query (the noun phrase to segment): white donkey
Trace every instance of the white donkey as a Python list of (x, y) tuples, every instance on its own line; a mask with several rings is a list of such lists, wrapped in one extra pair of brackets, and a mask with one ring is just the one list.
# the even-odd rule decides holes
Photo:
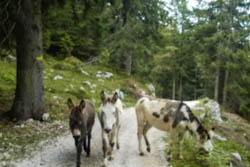
[(152, 126), (163, 131), (168, 131), (168, 140), (169, 146), (168, 155), (168, 159), (171, 160), (171, 147), (175, 138), (178, 137), (179, 146), (178, 155), (181, 160), (183, 158), (181, 152), (185, 131), (191, 131), (195, 135), (199, 145), (199, 147), (203, 147), (205, 150), (209, 150), (213, 147), (210, 139), (212, 138), (213, 132), (212, 130), (208, 132), (202, 125), (192, 112), (190, 108), (185, 104), (183, 102), (179, 102), (170, 100), (162, 99), (151, 99), (147, 97), (142, 97), (144, 98), (139, 99), (136, 105), (136, 111), (138, 126), (138, 143), (139, 151), (140, 155), (144, 155), (142, 150), (141, 139), (143, 135), (147, 146), (147, 150), (149, 153), (151, 149), (150, 144), (148, 140), (146, 135), (148, 131)]
[[(115, 144), (118, 150), (120, 148), (119, 141), (120, 118), (120, 115), (123, 111), (122, 103), (118, 96), (117, 92), (116, 91), (112, 98), (108, 96), (102, 90), (101, 95), (101, 97), (102, 103), (99, 109), (99, 113), (98, 114), (102, 129), (102, 130), (103, 152), (104, 156), (103, 166), (107, 166), (107, 160), (113, 160), (113, 148)], [(116, 138), (116, 144), (115, 142), (115, 137)]]

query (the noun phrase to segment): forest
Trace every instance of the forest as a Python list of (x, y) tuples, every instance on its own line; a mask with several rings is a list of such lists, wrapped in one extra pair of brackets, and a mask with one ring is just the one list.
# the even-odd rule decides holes
[[(119, 88), (130, 96), (125, 101), (129, 104), (135, 104), (135, 96), (128, 87), (136, 82), (141, 87), (147, 89), (144, 84), (151, 83), (155, 86), (156, 96), (160, 98), (187, 101), (207, 98), (215, 100), (225, 112), (236, 114), (249, 121), (250, 115), (250, 0), (245, 0), (1, 0), (0, 5), (0, 118), (0, 129), (10, 122), (14, 121), (13, 126), (19, 121), (25, 121), (31, 118), (35, 120), (42, 120), (44, 113), (49, 111), (52, 120), (65, 118), (66, 101), (68, 97), (75, 99), (88, 98), (95, 99), (99, 105), (99, 94), (102, 89), (107, 89), (111, 92), (113, 88)], [(73, 81), (81, 87), (80, 75), (84, 68), (87, 78), (94, 83), (96, 79), (90, 77), (93, 71), (111, 71), (119, 76), (114, 80), (97, 85), (98, 90), (91, 94), (89, 90), (82, 87), (78, 90), (66, 91)], [(67, 79), (60, 85), (56, 85), (57, 80), (50, 75), (54, 70)], [(59, 100), (58, 105), (53, 101)], [(60, 108), (61, 112), (56, 112)]]

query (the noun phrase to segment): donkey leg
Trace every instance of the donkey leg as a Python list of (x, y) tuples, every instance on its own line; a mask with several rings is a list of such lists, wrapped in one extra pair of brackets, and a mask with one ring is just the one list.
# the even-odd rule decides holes
[(140, 155), (143, 156), (144, 154), (142, 150), (142, 146), (141, 141), (143, 133), (144, 125), (144, 116), (143, 112), (140, 112), (140, 110), (136, 109), (137, 122), (138, 130), (137, 134), (138, 140), (138, 150)]
[(83, 141), (81, 138), (77, 145), (77, 146), (76, 150), (77, 148), (77, 153), (76, 166), (79, 167), (80, 167), (81, 163), (81, 159), (80, 156), (81, 158), (82, 146)]
[(110, 161), (114, 159), (113, 152), (113, 148), (115, 144), (115, 139), (117, 131), (117, 126), (114, 130), (113, 128), (109, 136), (109, 138), (110, 142), (109, 140), (110, 147), (108, 151), (109, 156), (108, 160)]
[(91, 149), (91, 136), (92, 138), (91, 134), (91, 130), (88, 134), (88, 140), (87, 153), (87, 157), (91, 156), (90, 155)]
[(173, 141), (173, 137), (169, 132), (168, 141), (168, 148), (167, 155), (167, 159), (169, 162), (172, 158), (172, 149)]
[(141, 141), (143, 133), (143, 125), (138, 125), (138, 135), (137, 133), (138, 137), (138, 147), (139, 153), (142, 157), (144, 154), (144, 152), (142, 150), (142, 145)]
[(179, 142), (178, 151), (178, 158), (182, 160), (183, 159), (182, 152), (182, 146), (183, 146), (185, 131), (184, 133), (180, 133), (178, 137)]
[(103, 148), (103, 159), (104, 157), (103, 161), (103, 165), (101, 166), (106, 167), (107, 165), (107, 159), (108, 145), (108, 140), (106, 139), (108, 139), (107, 135), (104, 134), (104, 132), (102, 132), (102, 136)]
[(120, 148), (119, 137), (120, 125), (118, 125), (116, 135), (116, 148), (119, 149)]
[(85, 134), (83, 137), (83, 147), (85, 152), (87, 153), (87, 138)]
[(151, 150), (150, 144), (148, 140), (147, 135), (146, 135), (148, 131), (152, 126), (147, 122), (146, 123), (143, 130), (143, 134), (145, 142), (147, 147), (147, 151), (150, 152)]

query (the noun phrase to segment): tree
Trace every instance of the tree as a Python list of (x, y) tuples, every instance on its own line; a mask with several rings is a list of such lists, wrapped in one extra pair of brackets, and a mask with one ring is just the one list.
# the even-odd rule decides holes
[(18, 120), (24, 120), (30, 118), (40, 120), (44, 112), (44, 94), (43, 71), (43, 58), (42, 35), (41, 10), (41, 0), (21, 0), (20, 3), (20, 9), (16, 16), (16, 24), (15, 29), (16, 43), (17, 65), (16, 89), (14, 102), (9, 116)]

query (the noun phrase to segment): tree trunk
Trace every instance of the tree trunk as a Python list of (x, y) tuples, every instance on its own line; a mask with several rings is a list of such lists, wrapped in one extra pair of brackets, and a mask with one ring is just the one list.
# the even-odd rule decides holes
[(223, 95), (223, 105), (226, 105), (227, 95), (227, 87), (228, 83), (229, 71), (230, 70), (226, 69), (225, 76), (224, 84)]
[(183, 89), (182, 80), (182, 76), (180, 76), (180, 80), (179, 91), (179, 100), (182, 100), (183, 99), (182, 94), (183, 96), (183, 91), (182, 93)]
[(16, 38), (17, 69), (16, 84), (16, 88), (15, 97), (10, 116), (18, 120), (25, 120), (29, 118), (40, 120), (44, 111), (44, 94), (43, 73), (42, 40), (41, 7), (41, 0), (21, 0), (21, 8), (19, 13), (17, 16), (16, 30), (15, 28)]
[(220, 69), (221, 68), (217, 67), (216, 76), (215, 82), (214, 95), (214, 100), (218, 102), (219, 91), (219, 87), (220, 73)]
[(129, 76), (131, 74), (132, 60), (132, 55), (131, 54), (127, 56), (125, 62), (124, 63), (125, 67), (125, 71)]
[(175, 94), (176, 84), (175, 75), (173, 78), (173, 82), (172, 85), (173, 83), (172, 88), (172, 99), (175, 100)]

